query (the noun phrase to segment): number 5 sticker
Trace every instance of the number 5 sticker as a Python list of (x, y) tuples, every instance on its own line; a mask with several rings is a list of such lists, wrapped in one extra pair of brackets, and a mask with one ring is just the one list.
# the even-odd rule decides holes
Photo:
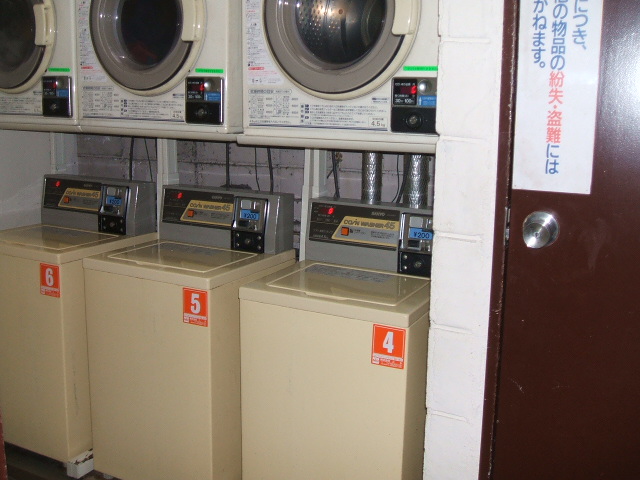
[(405, 348), (406, 330), (398, 328), (391, 327), (375, 324), (373, 328), (372, 353), (371, 361), (373, 364), (400, 369), (404, 369), (405, 357)]
[(40, 294), (60, 298), (60, 277), (59, 266), (40, 263)]
[(183, 322), (193, 325), (208, 327), (209, 320), (208, 317), (208, 292), (206, 291), (183, 288)]

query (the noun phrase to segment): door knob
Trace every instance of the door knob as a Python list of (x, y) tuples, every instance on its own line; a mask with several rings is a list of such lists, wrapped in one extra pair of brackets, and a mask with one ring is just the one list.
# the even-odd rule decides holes
[(552, 244), (557, 239), (559, 232), (559, 226), (557, 221), (553, 215), (547, 212), (538, 211), (530, 214), (523, 223), (523, 233), (524, 241), (528, 248), (532, 248), (536, 249), (546, 247)]

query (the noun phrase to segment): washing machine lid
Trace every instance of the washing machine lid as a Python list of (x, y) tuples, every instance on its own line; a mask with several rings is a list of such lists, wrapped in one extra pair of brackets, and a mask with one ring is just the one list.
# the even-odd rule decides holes
[(108, 257), (113, 259), (135, 264), (180, 271), (186, 273), (207, 274), (222, 268), (227, 268), (256, 256), (256, 254), (225, 249), (168, 241), (162, 241), (153, 244), (112, 254)]
[(362, 302), (382, 306), (395, 307), (420, 290), (426, 288), (429, 282), (427, 279), (391, 273), (320, 263), (314, 263), (288, 275), (269, 282), (268, 287), (289, 290), (301, 293), (311, 297), (320, 297), (341, 302), (346, 301)]
[(64, 252), (74, 249), (83, 248), (103, 242), (117, 239), (118, 235), (107, 234), (54, 226), (46, 225), (35, 225), (29, 227), (7, 230), (0, 233), (0, 242), (8, 244), (53, 252)]
[(352, 98), (371, 92), (392, 76), (408, 54), (413, 43), (420, 14), (420, 0), (299, 0), (295, 2), (283, 2), (279, 0), (264, 0), (264, 30), (272, 55), (285, 74), (302, 89), (314, 95), (326, 98)]
[(53, 4), (51, 0), (0, 0), (0, 90), (12, 93), (19, 93), (29, 88), (39, 81), (41, 75), (46, 71), (52, 54), (56, 30), (55, 13)]
[(204, 0), (92, 0), (90, 11), (90, 28), (93, 45), (98, 59), (109, 76), (122, 87), (140, 94), (157, 94), (167, 91), (175, 86), (184, 78), (200, 52), (204, 17)]

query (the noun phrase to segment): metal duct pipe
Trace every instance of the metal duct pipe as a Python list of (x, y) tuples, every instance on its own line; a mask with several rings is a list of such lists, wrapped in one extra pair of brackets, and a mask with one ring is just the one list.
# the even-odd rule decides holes
[(404, 169), (406, 180), (405, 187), (403, 191), (402, 202), (407, 204), (412, 208), (424, 208), (428, 206), (429, 165), (430, 156), (422, 154), (406, 154), (404, 157)]
[(381, 201), (382, 177), (382, 161), (383, 155), (378, 152), (364, 152), (362, 156), (362, 167), (361, 200), (366, 203), (373, 203)]

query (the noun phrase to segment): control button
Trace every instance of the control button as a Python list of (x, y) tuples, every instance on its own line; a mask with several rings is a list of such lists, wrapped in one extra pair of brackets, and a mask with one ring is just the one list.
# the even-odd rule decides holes
[(411, 129), (418, 129), (422, 126), (423, 122), (422, 116), (417, 113), (412, 113), (406, 117), (405, 120), (405, 124)]
[(432, 85), (430, 81), (426, 80), (421, 80), (418, 84), (418, 89), (419, 93), (423, 95), (431, 91), (432, 91)]
[(110, 186), (106, 188), (106, 191), (107, 195), (112, 196), (114, 196), (116, 193), (117, 192), (116, 187)]
[(348, 227), (342, 227), (341, 230), (341, 235), (344, 236), (348, 236), (350, 232)]
[(63, 196), (63, 202), (67, 204), (71, 202), (71, 200), (69, 196), (65, 196), (64, 198)]
[(191, 209), (190, 208), (187, 212), (187, 217), (191, 218), (195, 216), (195, 211)]
[(242, 199), (240, 203), (241, 208), (244, 209), (252, 209), (252, 201), (248, 199)]

